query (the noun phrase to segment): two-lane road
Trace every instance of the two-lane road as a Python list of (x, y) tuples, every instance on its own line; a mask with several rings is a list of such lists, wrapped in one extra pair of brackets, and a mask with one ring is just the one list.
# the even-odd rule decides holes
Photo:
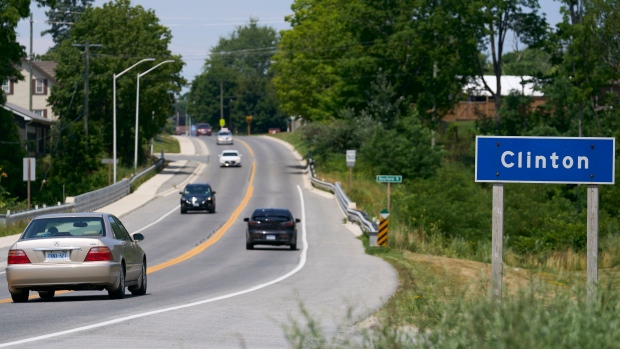
[[(217, 146), (213, 137), (202, 137), (198, 140), (206, 143), (209, 153), (188, 158), (197, 165), (206, 162), (206, 168), (192, 182), (209, 182), (217, 192), (217, 210), (215, 214), (196, 212), (181, 215), (178, 208), (179, 193), (160, 197), (121, 218), (131, 232), (141, 230), (147, 238), (141, 243), (147, 254), (150, 272), (147, 296), (128, 296), (122, 300), (109, 300), (106, 292), (71, 292), (58, 295), (50, 301), (35, 299), (23, 304), (0, 303), (0, 346), (35, 345), (51, 348), (111, 348), (276, 348), (289, 347), (282, 328), (293, 320), (302, 321), (300, 306), (304, 307), (331, 333), (338, 330), (337, 325), (346, 325), (371, 315), (397, 288), (397, 276), (388, 264), (379, 259), (365, 255), (361, 243), (342, 224), (343, 215), (335, 200), (314, 190), (304, 190), (303, 172), (298, 161), (286, 146), (265, 137), (238, 137), (233, 146)], [(299, 224), (298, 250), (292, 252), (287, 246), (277, 247), (257, 246), (255, 250), (245, 250), (245, 223), (241, 220), (258, 207), (287, 207), (303, 222)], [(227, 148), (238, 149), (243, 155), (242, 168), (218, 168), (217, 153)], [(5, 280), (0, 278), (0, 299), (9, 298)], [(353, 309), (353, 319), (347, 319), (348, 309)]]

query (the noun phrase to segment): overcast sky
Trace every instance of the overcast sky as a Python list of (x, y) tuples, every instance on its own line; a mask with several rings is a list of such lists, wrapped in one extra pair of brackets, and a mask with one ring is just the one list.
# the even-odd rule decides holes
[[(140, 5), (154, 10), (159, 19), (160, 23), (170, 28), (173, 38), (169, 48), (173, 54), (180, 54), (186, 64), (182, 73), (185, 78), (191, 82), (201, 71), (204, 60), (208, 57), (210, 49), (216, 45), (220, 37), (228, 37), (234, 30), (236, 26), (244, 25), (249, 22), (250, 17), (259, 19), (259, 25), (267, 25), (279, 30), (290, 29), (289, 24), (284, 21), (284, 17), (292, 13), (291, 6), (294, 0), (132, 0), (132, 5)], [(33, 0), (32, 8), (34, 21), (33, 28), (33, 52), (37, 54), (45, 53), (52, 44), (51, 36), (47, 35), (42, 37), (40, 33), (50, 27), (46, 23), (45, 8), (37, 8)], [(539, 0), (542, 12), (546, 13), (548, 21), (554, 25), (562, 19), (559, 12), (560, 2), (553, 0)], [(21, 20), (18, 26), (18, 40), (29, 52), (29, 19)], [(101, 6), (108, 1), (100, 0), (95, 0), (94, 6)], [(507, 52), (512, 50), (512, 43), (507, 43), (510, 47), (506, 47)]]

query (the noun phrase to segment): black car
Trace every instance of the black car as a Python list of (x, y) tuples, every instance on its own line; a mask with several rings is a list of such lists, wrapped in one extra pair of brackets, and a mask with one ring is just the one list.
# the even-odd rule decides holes
[(214, 213), (216, 209), (215, 194), (210, 185), (205, 183), (195, 183), (189, 184), (180, 193), (182, 196), (180, 202), (180, 208), (181, 214), (185, 214), (189, 210), (205, 210), (209, 212)]
[(244, 221), (248, 223), (246, 234), (246, 249), (253, 249), (255, 245), (288, 245), (292, 251), (297, 249), (297, 234), (296, 223), (300, 223), (300, 219), (294, 217), (288, 209), (280, 208), (262, 208), (255, 210), (250, 218), (244, 218)]

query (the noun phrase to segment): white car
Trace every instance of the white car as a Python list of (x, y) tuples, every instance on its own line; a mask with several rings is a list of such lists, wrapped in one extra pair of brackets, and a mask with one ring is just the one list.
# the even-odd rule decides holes
[(231, 131), (227, 129), (223, 129), (218, 132), (217, 137), (217, 145), (223, 144), (227, 144), (232, 145), (233, 143), (233, 136)]
[(241, 157), (242, 155), (236, 150), (223, 150), (219, 156), (219, 160), (220, 166), (221, 167), (241, 166)]

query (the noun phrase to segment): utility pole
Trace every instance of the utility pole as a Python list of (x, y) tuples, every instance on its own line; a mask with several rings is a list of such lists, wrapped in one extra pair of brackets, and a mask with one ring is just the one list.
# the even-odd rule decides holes
[(223, 81), (220, 81), (220, 105), (221, 113), (220, 119), (222, 119), (224, 118), (223, 113)]
[(87, 40), (85, 44), (74, 44), (71, 46), (78, 47), (85, 46), (85, 61), (84, 84), (84, 120), (85, 142), (85, 149), (88, 153), (88, 143), (89, 145), (88, 136), (88, 119), (89, 107), (88, 109), (89, 101), (88, 97), (89, 91), (89, 47), (100, 47), (104, 45), (98, 44), (91, 44)]
[[(33, 109), (33, 84), (32, 80), (33, 62), (33, 16), (31, 12), (30, 17), (30, 44), (29, 67), (29, 76), (30, 74), (29, 81), (29, 110), (32, 111)], [(27, 133), (26, 135), (26, 141), (27, 139)]]

